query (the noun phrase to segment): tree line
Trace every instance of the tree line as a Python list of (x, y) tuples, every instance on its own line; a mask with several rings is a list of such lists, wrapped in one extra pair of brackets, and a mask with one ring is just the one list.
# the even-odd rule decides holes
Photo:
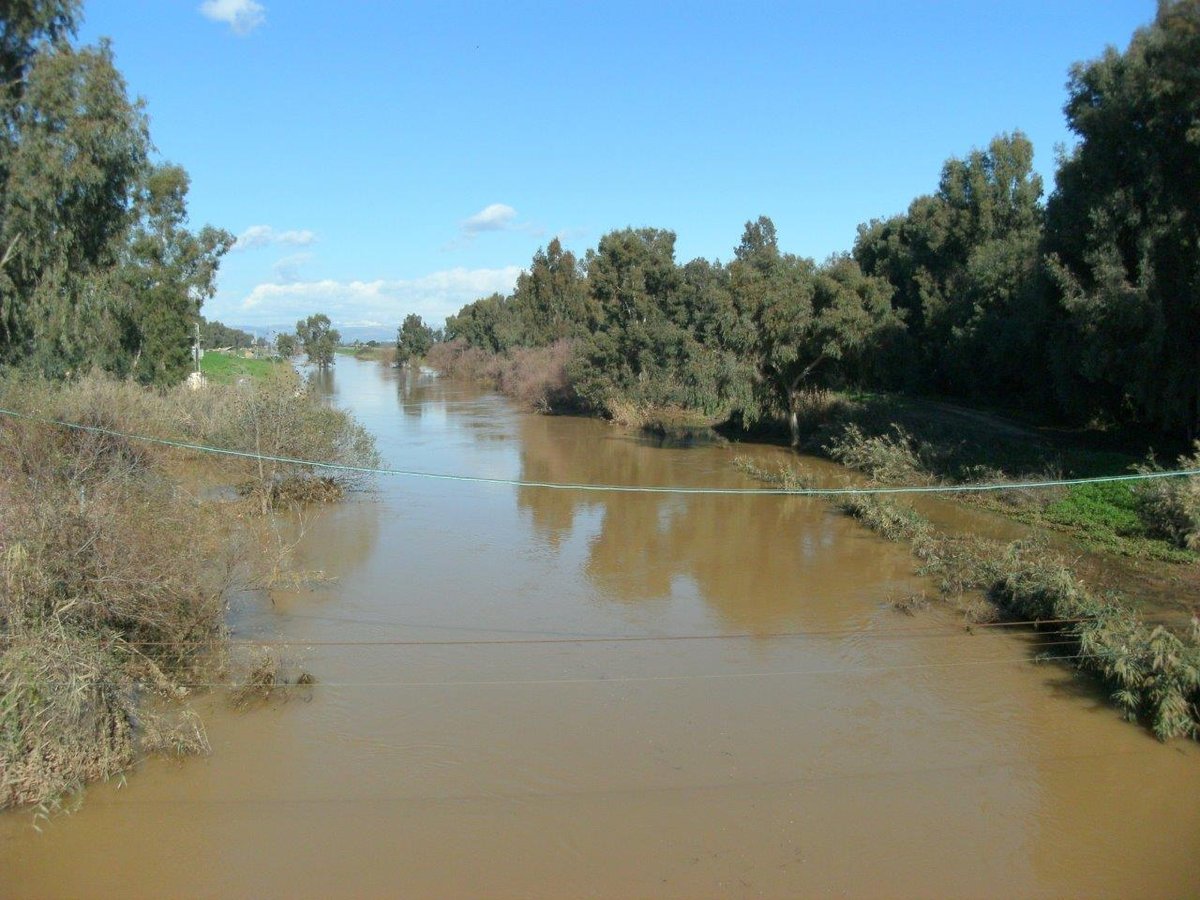
[(953, 396), (976, 402), (1037, 407), (1063, 421), (1131, 423), (1193, 436), (1200, 428), (1200, 0), (1165, 0), (1151, 24), (1135, 32), (1129, 47), (1071, 67), (1065, 115), (1079, 143), (1060, 158), (1050, 197), (1032, 166), (1033, 146), (1021, 131), (996, 136), (985, 148), (945, 162), (935, 192), (915, 198), (904, 213), (862, 224), (851, 249), (820, 263), (782, 251), (770, 218), (748, 222), (730, 261), (675, 260), (673, 232), (654, 228), (624, 229), (607, 234), (579, 260), (556, 240), (537, 253), (511, 293), (480, 298), (447, 320), (444, 338), (497, 354), (569, 340), (573, 347), (567, 371), (578, 407), (603, 414), (617, 402), (688, 409), (750, 428), (768, 416), (793, 420), (805, 391), (854, 386)]

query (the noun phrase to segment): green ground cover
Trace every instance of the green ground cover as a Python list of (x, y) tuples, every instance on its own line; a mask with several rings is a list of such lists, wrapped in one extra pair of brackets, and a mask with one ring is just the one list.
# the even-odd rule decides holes
[(265, 377), (283, 363), (277, 359), (247, 359), (235, 354), (212, 351), (207, 351), (201, 361), (201, 372), (207, 378), (218, 383), (232, 383), (243, 377), (258, 379)]

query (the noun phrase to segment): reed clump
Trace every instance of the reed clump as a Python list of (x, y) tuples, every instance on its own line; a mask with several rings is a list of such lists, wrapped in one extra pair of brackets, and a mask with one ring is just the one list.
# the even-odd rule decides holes
[(889, 433), (871, 435), (864, 432), (857, 423), (849, 423), (825, 445), (825, 450), (831, 458), (847, 466), (865, 472), (876, 483), (895, 485), (926, 484), (933, 482), (927, 463), (923, 458), (929, 451), (917, 443), (910, 433), (899, 425), (893, 424)]

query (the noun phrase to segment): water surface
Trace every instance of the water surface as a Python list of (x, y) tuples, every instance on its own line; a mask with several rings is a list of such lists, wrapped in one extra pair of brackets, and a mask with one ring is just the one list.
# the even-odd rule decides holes
[[(335, 580), (240, 599), (231, 616), (240, 638), (286, 639), (321, 682), (310, 699), (234, 714), (213, 697), (200, 703), (214, 749), (207, 759), (151, 761), (124, 782), (91, 788), (80, 811), (31, 828), (29, 811), (0, 815), (0, 894), (7, 896), (801, 896), (1188, 896), (1200, 891), (1200, 754), (1190, 741), (1160, 745), (1062, 667), (1032, 664), (1033, 637), (990, 628), (966, 634), (951, 613), (899, 614), (889, 601), (924, 587), (903, 547), (884, 542), (820, 502), (801, 498), (606, 494), (392, 478), (306, 521), (298, 562)], [(777, 448), (664, 447), (591, 420), (532, 416), (471, 387), (341, 357), (322, 387), (374, 431), (387, 466), (522, 480), (688, 486), (754, 486), (730, 464), (739, 452), (772, 466), (785, 455)]]

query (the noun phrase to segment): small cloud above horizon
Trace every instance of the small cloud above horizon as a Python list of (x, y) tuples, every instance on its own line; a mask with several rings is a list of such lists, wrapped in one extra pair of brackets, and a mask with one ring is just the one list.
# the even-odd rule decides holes
[(486, 231), (500, 231), (510, 228), (517, 214), (514, 208), (505, 204), (496, 203), (487, 206), (461, 223), (461, 230), (466, 234), (475, 234)]
[(287, 230), (279, 231), (269, 225), (252, 225), (239, 235), (231, 249), (235, 251), (260, 248), (275, 245), (299, 247), (312, 245), (317, 239), (316, 233), (307, 229)]
[(245, 36), (264, 23), (266, 19), (266, 11), (264, 6), (254, 0), (205, 0), (198, 9), (202, 15), (212, 21), (228, 24), (236, 35)]
[(494, 203), (488, 205), (459, 223), (459, 234), (440, 249), (444, 251), (461, 249), (469, 245), (482, 233), (495, 232), (521, 232), (537, 237), (544, 236), (545, 230), (533, 223), (517, 221), (517, 211), (511, 206), (501, 203)]

